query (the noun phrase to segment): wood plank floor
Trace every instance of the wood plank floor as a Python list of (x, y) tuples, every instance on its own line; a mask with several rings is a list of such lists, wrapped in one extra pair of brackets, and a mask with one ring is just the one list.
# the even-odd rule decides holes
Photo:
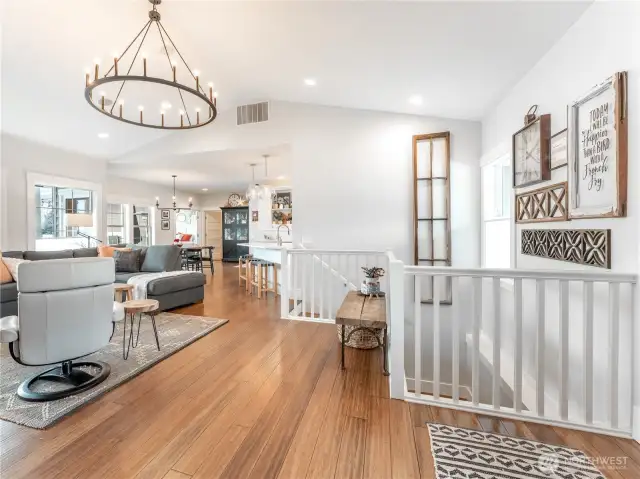
[(347, 350), (347, 371), (339, 369), (339, 349), (334, 325), (279, 320), (279, 302), (271, 296), (261, 300), (245, 295), (237, 282), (237, 270), (230, 265), (219, 266), (214, 276), (208, 278), (205, 302), (178, 310), (182, 313), (227, 318), (229, 323), (43, 432), (0, 421), (0, 475), (3, 479), (36, 478), (162, 478), (166, 479), (311, 478), (434, 478), (427, 420), (574, 447), (596, 458), (621, 457), (618, 469), (603, 471), (607, 477), (640, 478), (640, 447), (636, 442), (535, 424), (489, 418), (468, 413), (411, 404), (389, 399), (387, 382), (380, 372), (381, 352)]

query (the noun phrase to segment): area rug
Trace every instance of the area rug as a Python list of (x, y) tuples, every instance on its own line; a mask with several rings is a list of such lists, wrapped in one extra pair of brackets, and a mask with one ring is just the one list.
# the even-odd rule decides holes
[(569, 448), (544, 444), (539, 442), (439, 424), (427, 423), (430, 433), (432, 454), (434, 458), (437, 479), (469, 479), (509, 478), (526, 479), (534, 478), (545, 479), (559, 478), (566, 479), (604, 479), (602, 473), (597, 470), (589, 459), (583, 452)]
[[(97, 352), (87, 356), (82, 360), (91, 361), (103, 361), (110, 365), (111, 373), (105, 381), (93, 388), (76, 395), (50, 402), (29, 402), (21, 400), (16, 394), (19, 384), (27, 378), (54, 366), (34, 367), (26, 367), (15, 362), (10, 356), (7, 345), (3, 345), (0, 357), (0, 418), (36, 429), (44, 429), (63, 417), (146, 370), (166, 358), (228, 322), (228, 320), (205, 317), (165, 313), (161, 313), (156, 317), (156, 321), (161, 350), (157, 350), (151, 322), (147, 317), (142, 318), (138, 347), (131, 349), (128, 359), (124, 360), (122, 355), (123, 323), (118, 323), (115, 333), (109, 345)], [(51, 389), (61, 386), (52, 384)], [(127, 327), (127, 339), (129, 334)]]

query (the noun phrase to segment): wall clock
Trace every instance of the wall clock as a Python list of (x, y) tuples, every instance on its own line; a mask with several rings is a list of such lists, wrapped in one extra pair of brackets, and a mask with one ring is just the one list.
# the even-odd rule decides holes
[(232, 193), (229, 197), (228, 200), (228, 204), (232, 207), (236, 207), (241, 205), (242, 201), (242, 199), (240, 195), (236, 193)]
[(513, 174), (513, 187), (516, 188), (533, 184), (550, 179), (550, 114), (545, 114), (532, 121), (513, 135), (512, 142)]

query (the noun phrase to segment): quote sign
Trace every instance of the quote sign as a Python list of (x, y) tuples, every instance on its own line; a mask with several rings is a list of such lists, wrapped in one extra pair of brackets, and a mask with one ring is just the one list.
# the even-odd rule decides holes
[(579, 107), (578, 121), (579, 131), (579, 147), (577, 151), (578, 183), (579, 187), (578, 192), (581, 207), (605, 207), (616, 201), (616, 164), (615, 105), (615, 93), (611, 87), (599, 95), (587, 101)]
[[(569, 107), (569, 161), (570, 165), (569, 184), (571, 199), (570, 217), (623, 216), (621, 196), (619, 146), (621, 125), (626, 129), (626, 123), (622, 124), (620, 107), (625, 104), (621, 98), (619, 73), (595, 88)], [(623, 162), (626, 177), (626, 157)], [(626, 183), (624, 187), (626, 194)]]

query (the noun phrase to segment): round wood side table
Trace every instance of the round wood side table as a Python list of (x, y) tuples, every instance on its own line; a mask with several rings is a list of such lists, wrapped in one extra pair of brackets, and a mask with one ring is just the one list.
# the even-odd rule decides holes
[(126, 301), (133, 301), (133, 292), (134, 286), (129, 284), (123, 283), (114, 283), (114, 300), (122, 303), (124, 298), (126, 297)]
[[(156, 300), (145, 299), (143, 300), (133, 300), (124, 302), (123, 305), (125, 309), (125, 319), (123, 323), (123, 359), (128, 359), (129, 351), (131, 347), (136, 348), (138, 344), (139, 340), (140, 327), (143, 313), (148, 315), (151, 319), (158, 351), (160, 351), (160, 348), (155, 318), (159, 308), (159, 302)], [(135, 343), (133, 338), (135, 326), (135, 319), (136, 313), (138, 316), (138, 328)], [(126, 336), (127, 315), (128, 315), (130, 324), (130, 332), (128, 342)]]

